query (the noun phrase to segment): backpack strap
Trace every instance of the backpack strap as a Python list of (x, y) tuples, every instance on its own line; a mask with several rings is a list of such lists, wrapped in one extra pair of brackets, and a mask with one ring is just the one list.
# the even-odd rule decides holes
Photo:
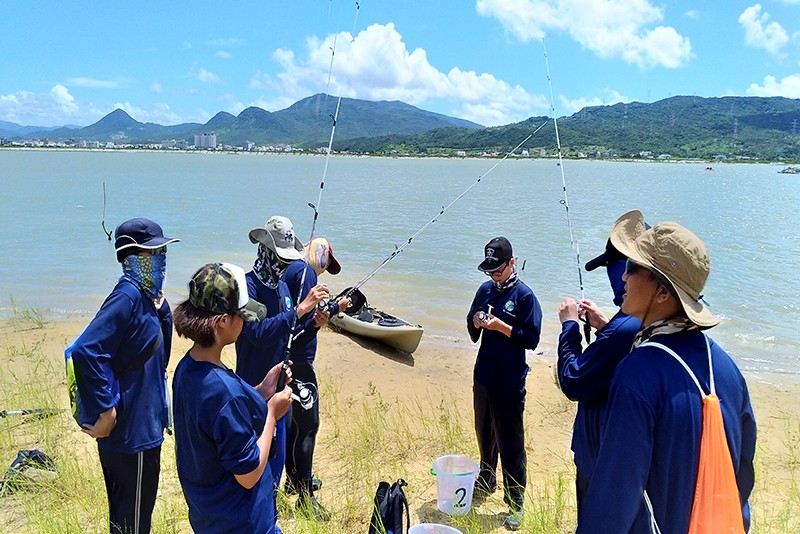
[[(639, 346), (641, 347), (650, 346), (661, 349), (669, 354), (680, 363), (692, 379), (699, 391), (703, 399), (707, 396), (700, 385), (699, 381), (694, 373), (680, 356), (674, 351), (668, 347), (660, 343), (647, 341)], [(710, 394), (715, 395), (715, 385), (710, 347), (710, 345), (708, 337), (704, 335), (707, 350), (709, 369), (709, 374)]]
[(409, 504), (407, 498), (403, 489), (402, 488), (408, 485), (406, 481), (402, 478), (397, 480), (398, 492), (401, 498), (401, 502), (402, 502), (405, 509), (406, 515), (406, 523), (405, 530), (406, 534), (410, 528), (410, 515)]
[[(661, 349), (677, 360), (683, 367), (692, 379), (699, 391), (702, 399), (707, 397), (700, 384), (695, 374), (678, 354), (668, 347), (660, 343), (648, 341), (641, 344), (640, 347), (650, 346)], [(643, 498), (646, 506), (650, 514), (650, 528), (651, 534), (660, 534), (660, 530), (656, 521), (652, 505), (646, 490), (643, 492)], [(710, 394), (715, 395), (715, 388), (709, 338), (704, 334), (708, 357), (709, 371)]]

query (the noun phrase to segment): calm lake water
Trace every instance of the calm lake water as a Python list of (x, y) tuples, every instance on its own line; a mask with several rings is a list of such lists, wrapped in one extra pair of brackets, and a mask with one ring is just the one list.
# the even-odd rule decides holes
[[(36, 307), (50, 317), (70, 318), (94, 313), (121, 273), (111, 245), (102, 230), (104, 182), (107, 199), (105, 218), (109, 230), (130, 217), (145, 216), (160, 222), (167, 235), (183, 239), (170, 247), (166, 293), (173, 305), (186, 296), (186, 283), (196, 268), (209, 261), (226, 260), (249, 269), (256, 254), (246, 235), (273, 214), (287, 215), (304, 241), (310, 235), (313, 214), (307, 203), (317, 204), (325, 156), (33, 151), (1, 150), (0, 157), (1, 208), (0, 313), (10, 315), (12, 298), (20, 307)], [(673, 219), (693, 230), (708, 244), (713, 268), (704, 294), (712, 309), (724, 321), (710, 332), (752, 376), (766, 372), (800, 374), (800, 235), (800, 176), (779, 174), (782, 165), (717, 164), (708, 172), (707, 164), (564, 161), (574, 234), (580, 249), (581, 265), (602, 250), (612, 223), (624, 210), (640, 208), (650, 223)], [(570, 244), (559, 168), (553, 160), (507, 160), (500, 164), (362, 287), (371, 304), (426, 327), (423, 343), (468, 343), (463, 320), (476, 287), (486, 279), (477, 269), (485, 242), (498, 235), (508, 236), (524, 269), (522, 276), (540, 298), (545, 312), (544, 342), (553, 347), (560, 329), (555, 311), (564, 296), (580, 297), (576, 253)], [(494, 160), (440, 160), (333, 157), (329, 162), (315, 235), (328, 237), (343, 268), (341, 275), (321, 277), (336, 292), (360, 280), (494, 165)], [(614, 312), (604, 270), (583, 274), (585, 296)]]

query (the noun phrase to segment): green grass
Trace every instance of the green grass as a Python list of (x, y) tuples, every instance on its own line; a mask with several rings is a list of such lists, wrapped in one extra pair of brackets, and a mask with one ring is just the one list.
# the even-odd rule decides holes
[(9, 298), (11, 306), (12, 315), (11, 322), (17, 329), (43, 329), (47, 323), (43, 313), (36, 307), (22, 307), (18, 305), (14, 297), (10, 296)]
[[(453, 525), (465, 534), (506, 532), (501, 525), (506, 508), (500, 491), (462, 517), (450, 517), (438, 511), (436, 503), (436, 477), (429, 474), (434, 460), (444, 454), (462, 454), (474, 459), (478, 457), (472, 422), (472, 411), (446, 395), (440, 398), (409, 396), (399, 401), (384, 399), (375, 384), (364, 395), (352, 393), (338, 377), (320, 376), (322, 425), (315, 458), (317, 472), (324, 484), (317, 497), (334, 515), (329, 523), (318, 523), (295, 510), (296, 497), (279, 494), (279, 524), (285, 534), (347, 534), (366, 532), (371, 515), (374, 493), (379, 481), (407, 480), (412, 524), (429, 522)], [(94, 441), (80, 431), (67, 411), (47, 418), (12, 415), (0, 419), (0, 472), (13, 461), (20, 449), (40, 449), (54, 459), (58, 467), (58, 478), (29, 484), (12, 494), (0, 498), (0, 531), (51, 534), (107, 531), (106, 495)], [(537, 429), (571, 415), (568, 403), (549, 407), (541, 419), (526, 416), (529, 471), (522, 533), (561, 534), (575, 531), (575, 513), (573, 467), (567, 453), (553, 453), (537, 439)], [(800, 461), (800, 422), (795, 416), (770, 414), (784, 423), (777, 449), (766, 450), (760, 441), (756, 459), (756, 485), (751, 500), (753, 521), (750, 533), (800, 533), (800, 494), (798, 484)], [(0, 367), (0, 409), (41, 408), (66, 408), (66, 388), (60, 363), (61, 355), (45, 354), (43, 339), (47, 332), (27, 331), (26, 335), (7, 343)], [(153, 533), (190, 533), (185, 503), (176, 474), (173, 437), (166, 437), (162, 450), (162, 475), (153, 523)], [(26, 361), (24, 368), (7, 363)]]

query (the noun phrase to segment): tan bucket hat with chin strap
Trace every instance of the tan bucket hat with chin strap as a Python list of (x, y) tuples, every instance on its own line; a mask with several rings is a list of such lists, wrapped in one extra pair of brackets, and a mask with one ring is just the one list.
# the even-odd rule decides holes
[(701, 292), (705, 285), (710, 271), (710, 259), (706, 246), (693, 232), (674, 222), (662, 222), (639, 234), (622, 226), (616, 234), (612, 231), (613, 242), (615, 247), (628, 258), (659, 273), (673, 285), (683, 309), (690, 321), (702, 328), (711, 328), (720, 322), (703, 304)]

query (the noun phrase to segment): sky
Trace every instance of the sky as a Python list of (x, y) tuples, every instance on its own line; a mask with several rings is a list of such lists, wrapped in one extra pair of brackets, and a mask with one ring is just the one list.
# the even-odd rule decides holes
[(251, 105), (275, 112), (317, 92), (374, 101), (399, 100), (420, 108), (490, 126), (514, 123), (535, 115), (569, 115), (587, 106), (631, 102), (652, 102), (676, 95), (719, 96), (781, 96), (800, 99), (800, 0), (670, 0), (657, 3), (647, 0), (382, 0), (194, 1), (80, 2), (7, 0), (0, 16), (0, 119), (26, 126), (88, 126), (119, 107), (138, 121), (168, 125), (190, 122), (204, 123), (221, 110), (236, 115)]

